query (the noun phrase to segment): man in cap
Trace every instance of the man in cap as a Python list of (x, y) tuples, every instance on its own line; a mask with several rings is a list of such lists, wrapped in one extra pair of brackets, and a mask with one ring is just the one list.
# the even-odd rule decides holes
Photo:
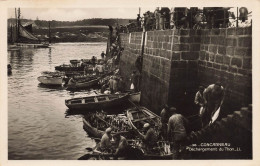
[(105, 134), (103, 135), (101, 139), (100, 146), (101, 151), (108, 151), (106, 150), (110, 151), (112, 147), (111, 138), (112, 140), (112, 136), (111, 134), (112, 130), (110, 127), (105, 130)]
[(102, 59), (104, 59), (105, 55), (104, 51), (102, 51), (101, 56)]
[(208, 125), (211, 120), (212, 117), (215, 113), (221, 106), (223, 102), (224, 98), (224, 89), (220, 82), (217, 82), (217, 83), (209, 85), (204, 91), (203, 94), (204, 101), (205, 103), (205, 113), (202, 115), (202, 119), (203, 125), (204, 126)]
[(125, 156), (126, 154), (127, 145), (128, 145), (126, 138), (120, 135), (121, 134), (116, 134), (115, 136), (114, 134), (115, 144), (116, 145), (115, 158), (116, 158), (120, 156)]
[(186, 127), (188, 122), (187, 119), (180, 114), (177, 114), (176, 112), (176, 108), (172, 107), (170, 109), (173, 113), (173, 114), (169, 119), (168, 124), (168, 128), (167, 132), (168, 136), (168, 139), (171, 143), (171, 147), (173, 154), (173, 158), (176, 159), (178, 158), (178, 155), (180, 147), (180, 143), (185, 139), (187, 135), (187, 131)]
[(167, 127), (168, 121), (171, 115), (169, 108), (169, 107), (166, 103), (164, 107), (162, 110), (160, 115), (161, 117), (162, 126), (161, 131), (164, 138), (168, 137), (167, 136)]
[(151, 127), (149, 123), (145, 123), (143, 127), (143, 128), (145, 135), (143, 135), (142, 139), (144, 143), (146, 150), (150, 151), (150, 149), (151, 151), (153, 147), (155, 147), (158, 140), (158, 135), (155, 130)]
[(203, 95), (204, 87), (203, 86), (199, 86), (199, 91), (196, 93), (194, 103), (200, 107), (200, 110), (199, 115), (202, 116), (204, 104), (204, 100)]

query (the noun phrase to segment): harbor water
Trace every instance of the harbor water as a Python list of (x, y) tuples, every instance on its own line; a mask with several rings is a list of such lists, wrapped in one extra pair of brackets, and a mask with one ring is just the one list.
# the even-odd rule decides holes
[(66, 115), (67, 108), (64, 103), (65, 99), (95, 94), (93, 89), (77, 92), (71, 92), (62, 87), (47, 87), (40, 84), (36, 78), (40, 75), (42, 71), (54, 71), (54, 67), (63, 63), (68, 64), (71, 59), (86, 59), (96, 55), (100, 59), (100, 53), (106, 50), (106, 43), (60, 43), (51, 45), (50, 48), (32, 49), (23, 48), (19, 51), (8, 51), (8, 62), (12, 67), (12, 74), (8, 76), (8, 160), (25, 160), (34, 159), (38, 160), (45, 159), (58, 159), (75, 160), (86, 153), (85, 147), (93, 147), (95, 143), (89, 138), (87, 133), (83, 130), (82, 115)]

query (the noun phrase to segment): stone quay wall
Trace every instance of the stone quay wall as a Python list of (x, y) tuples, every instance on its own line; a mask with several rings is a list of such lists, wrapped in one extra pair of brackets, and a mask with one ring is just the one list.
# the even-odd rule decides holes
[(130, 87), (129, 79), (132, 71), (136, 69), (134, 64), (137, 57), (142, 54), (142, 44), (144, 43), (142, 71), (141, 92), (141, 105), (145, 106), (156, 113), (160, 112), (164, 104), (168, 104), (174, 106), (184, 114), (189, 115), (196, 113), (193, 104), (194, 97), (199, 85), (207, 86), (220, 80), (225, 89), (225, 97), (224, 108), (233, 111), (252, 103), (252, 32), (251, 28), (231, 28), (229, 29), (219, 29), (187, 30), (166, 30), (142, 32), (136, 32), (128, 34), (120, 34), (121, 44), (124, 50), (120, 60), (120, 71), (126, 82), (128, 87)]

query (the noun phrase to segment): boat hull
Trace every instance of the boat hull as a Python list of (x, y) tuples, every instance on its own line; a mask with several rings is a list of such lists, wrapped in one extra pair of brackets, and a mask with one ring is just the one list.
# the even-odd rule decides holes
[(44, 76), (40, 76), (37, 78), (40, 83), (47, 85), (62, 85), (63, 81), (63, 78), (61, 77), (52, 77)]
[(87, 88), (98, 85), (99, 79), (94, 79), (89, 81), (83, 82), (75, 82), (74, 84), (70, 84), (70, 82), (67, 86), (67, 88), (68, 90), (73, 89), (78, 89)]
[[(128, 94), (124, 94), (126, 95), (121, 95), (123, 96), (116, 99), (108, 100), (97, 102), (93, 102), (83, 103), (85, 102), (71, 104), (70, 101), (74, 99), (64, 101), (65, 102), (65, 105), (71, 110), (78, 110), (89, 111), (98, 110), (102, 109), (109, 108), (119, 105), (127, 101), (128, 97)], [(100, 96), (104, 96), (106, 95), (102, 95)], [(82, 100), (83, 102), (83, 97)]]
[(104, 132), (104, 131), (99, 130), (91, 125), (83, 116), (82, 120), (83, 118), (83, 127), (86, 132), (91, 136), (95, 137), (96, 138), (101, 138), (103, 136)]
[(130, 93), (129, 96), (129, 100), (133, 101), (131, 102), (139, 103), (140, 102), (141, 92), (133, 92), (135, 93)]
[(57, 66), (56, 65), (55, 70), (62, 71), (84, 71), (84, 66), (77, 67), (65, 66), (64, 66), (60, 65), (62, 66)]

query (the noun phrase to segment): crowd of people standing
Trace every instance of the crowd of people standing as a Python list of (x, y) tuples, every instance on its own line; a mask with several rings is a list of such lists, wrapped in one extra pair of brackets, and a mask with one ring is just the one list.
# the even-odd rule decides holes
[(157, 7), (153, 12), (147, 10), (141, 17), (141, 13), (137, 14), (136, 22), (134, 21), (125, 26), (120, 25), (119, 30), (122, 33), (127, 33), (141, 31), (163, 30), (166, 29), (200, 29), (209, 28), (207, 29), (216, 28), (220, 28), (235, 27), (236, 25), (236, 20), (240, 26), (250, 26), (252, 21), (248, 21), (251, 13), (248, 9), (244, 7), (240, 7), (238, 11), (239, 15), (236, 17), (234, 11), (230, 11), (231, 7), (206, 7), (202, 8), (194, 7), (186, 8), (188, 7), (174, 7), (170, 8), (166, 7), (160, 7), (162, 8)]

